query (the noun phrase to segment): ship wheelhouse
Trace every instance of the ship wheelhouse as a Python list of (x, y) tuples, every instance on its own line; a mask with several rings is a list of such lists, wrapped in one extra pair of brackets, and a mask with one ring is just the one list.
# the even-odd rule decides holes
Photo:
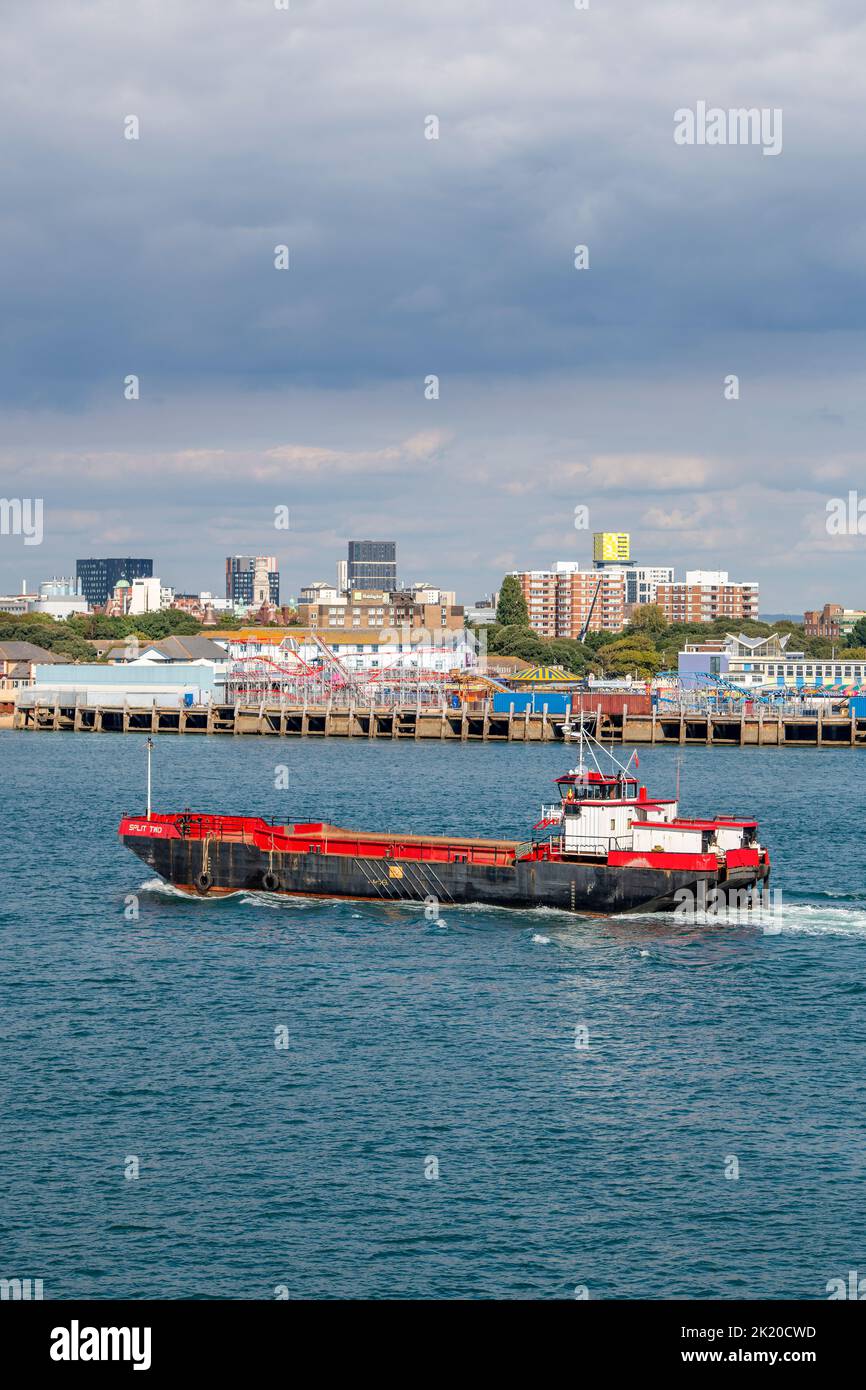
[(539, 827), (560, 826), (559, 851), (567, 855), (605, 857), (613, 851), (632, 851), (635, 841), (634, 826), (649, 819), (666, 824), (677, 820), (678, 804), (675, 799), (649, 799), (646, 788), (625, 768), (620, 768), (613, 774), (580, 767), (555, 779), (561, 798), (557, 806), (543, 807)]
[(556, 779), (562, 801), (566, 804), (605, 801), (635, 802), (640, 800), (639, 791), (643, 791), (645, 800), (645, 788), (638, 789), (637, 779), (622, 773), (615, 776), (593, 771), (572, 771)]
[(571, 772), (558, 779), (562, 810), (562, 851), (567, 854), (607, 855), (612, 851), (633, 849), (633, 822), (645, 819), (650, 812), (665, 819), (676, 817), (676, 803), (648, 802), (646, 788), (625, 770), (619, 768), (614, 774), (595, 770)]
[(666, 855), (710, 855), (722, 862), (730, 852), (759, 851), (756, 822), (719, 817), (714, 820), (680, 819), (677, 798), (652, 798), (627, 768), (619, 767), (615, 774), (579, 767), (555, 779), (561, 797), (558, 804), (542, 807), (542, 817), (535, 830), (559, 827), (559, 834), (548, 842), (560, 856), (610, 859), (611, 854)]

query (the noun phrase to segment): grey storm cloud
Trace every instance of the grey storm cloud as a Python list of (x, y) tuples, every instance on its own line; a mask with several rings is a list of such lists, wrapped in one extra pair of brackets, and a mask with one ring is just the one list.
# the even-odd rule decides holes
[[(56, 527), (45, 532), (56, 569), (122, 535), (158, 559), (169, 583), (218, 583), (221, 547), (267, 546), (269, 505), (294, 504), (300, 528), (283, 563), (295, 586), (328, 568), (351, 528), (395, 534), (417, 573), (480, 591), (498, 582), (495, 556), (534, 566), (575, 550), (573, 504), (588, 501), (600, 526), (629, 526), (661, 562), (722, 565), (761, 582), (772, 608), (825, 600), (790, 558), (800, 544), (812, 555), (830, 471), (857, 486), (865, 302), (862, 90), (866, 24), (855, 0), (826, 0), (798, 10), (770, 0), (701, 4), (595, 0), (582, 12), (569, 0), (292, 0), (286, 12), (267, 0), (81, 0), (66, 5), (8, 0), (3, 17), (0, 399), (5, 490), (42, 487)], [(682, 147), (673, 142), (674, 112), (697, 103), (782, 110), (785, 146), (777, 159), (754, 147)], [(820, 561), (844, 601), (854, 602), (852, 554), (840, 547)], [(18, 574), (22, 557), (2, 541), (2, 584)], [(128, 372), (141, 376), (142, 400), (125, 405), (121, 385)], [(741, 374), (741, 401), (722, 401), (726, 373)], [(441, 400), (423, 401), (424, 377), (440, 375)], [(290, 247), (290, 270), (274, 270), (274, 247)], [(589, 246), (590, 269), (574, 270), (575, 245)], [(123, 139), (126, 116), (139, 118), (140, 139)], [(495, 539), (480, 554), (479, 513)], [(439, 118), (439, 140), (424, 139), (427, 116)]]

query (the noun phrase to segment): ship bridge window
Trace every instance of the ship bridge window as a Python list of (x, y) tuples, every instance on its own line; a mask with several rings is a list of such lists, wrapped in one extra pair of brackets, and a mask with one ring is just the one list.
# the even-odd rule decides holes
[(621, 778), (607, 783), (586, 783), (575, 786), (571, 784), (560, 784), (563, 799), (576, 799), (582, 801), (596, 801), (632, 799), (636, 798), (636, 779), (625, 779)]

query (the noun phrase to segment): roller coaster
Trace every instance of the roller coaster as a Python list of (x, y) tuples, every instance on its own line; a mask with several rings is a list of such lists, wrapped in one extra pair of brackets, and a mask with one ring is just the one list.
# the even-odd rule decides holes
[(797, 699), (844, 699), (857, 690), (847, 687), (834, 688), (826, 687), (784, 686), (770, 688), (745, 687), (721, 675), (697, 672), (690, 675), (688, 686), (684, 685), (675, 671), (661, 672), (657, 679), (669, 681), (668, 691), (658, 691), (658, 704), (681, 708), (698, 708), (705, 710), (735, 707), (744, 702), (770, 709), (776, 709)]
[(261, 655), (236, 657), (226, 677), (226, 699), (232, 703), (259, 704), (388, 706), (441, 706), (446, 703), (454, 683), (447, 672), (420, 666), (407, 657), (386, 667), (356, 672), (339, 658), (322, 638), (313, 632), (309, 635), (318, 652), (314, 661), (306, 661), (297, 649), (289, 647), (280, 661)]

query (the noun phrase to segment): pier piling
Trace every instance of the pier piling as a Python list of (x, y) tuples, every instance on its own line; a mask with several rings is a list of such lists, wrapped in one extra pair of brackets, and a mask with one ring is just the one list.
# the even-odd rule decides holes
[[(373, 705), (362, 711), (353, 706), (262, 704), (253, 707), (217, 702), (196, 706), (145, 704), (81, 704), (73, 697), (44, 702), (38, 698), (18, 701), (12, 719), (12, 728), (25, 731), (211, 734), (341, 737), (366, 736), (370, 740), (501, 741), (511, 743), (549, 742), (561, 739), (562, 721), (551, 717), (546, 704), (541, 711), (494, 711), (490, 703), (453, 709), (449, 705), (398, 707)], [(660, 712), (655, 708), (642, 715), (625, 709), (612, 713), (598, 709), (583, 716), (586, 727), (601, 741), (613, 743), (727, 746), (866, 747), (866, 718), (846, 714), (769, 712), (760, 707), (754, 713)]]

